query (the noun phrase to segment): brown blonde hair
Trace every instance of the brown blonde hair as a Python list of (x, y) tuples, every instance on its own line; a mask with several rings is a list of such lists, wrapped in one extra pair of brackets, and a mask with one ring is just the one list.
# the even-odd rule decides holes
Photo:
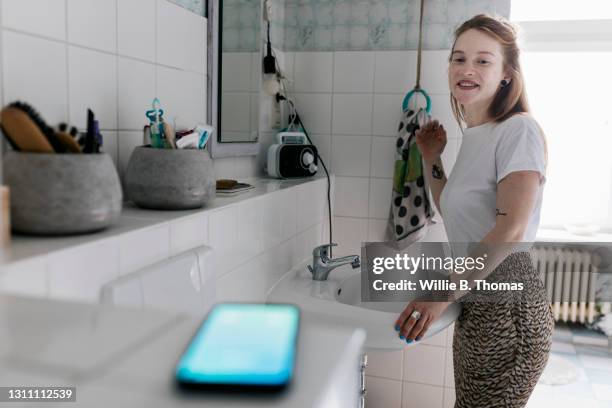
[[(459, 36), (470, 29), (474, 29), (486, 34), (496, 40), (502, 47), (502, 52), (504, 63), (504, 71), (510, 75), (511, 79), (508, 85), (500, 88), (488, 109), (488, 115), (497, 123), (503, 121), (516, 113), (528, 113), (529, 109), (519, 58), (519, 48), (517, 42), (517, 33), (515, 28), (505, 19), (484, 14), (479, 14), (466, 21), (454, 31), (454, 39), (449, 62)], [(460, 125), (464, 120), (464, 113), (462, 108), (451, 93), (451, 104), (453, 112)]]
[[(457, 28), (454, 33), (454, 40), (449, 59), (450, 63), (457, 40), (461, 34), (471, 29), (477, 30), (488, 35), (500, 43), (502, 49), (504, 72), (510, 75), (511, 79), (509, 83), (499, 89), (488, 109), (488, 114), (496, 124), (501, 122), (516, 114), (526, 114), (530, 111), (525, 88), (525, 84), (519, 60), (520, 51), (517, 41), (517, 30), (512, 24), (502, 17), (494, 17), (484, 14), (479, 14), (466, 21)], [(452, 110), (456, 120), (462, 129), (465, 122), (464, 110), (451, 93), (450, 97)], [(543, 138), (546, 152), (546, 139), (540, 126), (540, 131)], [(547, 161), (547, 153), (545, 160)]]

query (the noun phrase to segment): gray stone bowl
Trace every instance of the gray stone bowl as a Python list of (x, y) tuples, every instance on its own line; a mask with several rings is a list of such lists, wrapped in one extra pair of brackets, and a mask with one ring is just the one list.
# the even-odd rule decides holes
[(134, 149), (129, 160), (125, 175), (125, 189), (127, 198), (139, 207), (163, 210), (181, 210), (199, 208), (215, 198), (216, 184), (213, 162), (207, 150), (187, 149), (161, 149), (144, 146), (139, 146)]
[(13, 152), (7, 152), (2, 161), (3, 165), (4, 182), (10, 187), (10, 207), (12, 228), (15, 232), (34, 235), (65, 235), (95, 232), (110, 226), (118, 220), (122, 206), (122, 193), (120, 181), (113, 161), (108, 154), (60, 154)]

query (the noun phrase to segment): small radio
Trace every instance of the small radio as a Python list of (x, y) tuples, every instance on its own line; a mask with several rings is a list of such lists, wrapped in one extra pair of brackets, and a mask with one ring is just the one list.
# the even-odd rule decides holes
[(277, 178), (300, 178), (314, 176), (318, 168), (318, 153), (315, 145), (305, 144), (307, 139), (303, 133), (299, 132), (281, 132), (275, 136), (277, 143), (270, 146), (268, 150), (267, 161), (267, 172), (269, 176)]

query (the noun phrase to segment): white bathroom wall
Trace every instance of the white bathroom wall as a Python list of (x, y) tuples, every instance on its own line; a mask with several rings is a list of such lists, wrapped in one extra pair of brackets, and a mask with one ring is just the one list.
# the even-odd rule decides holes
[[(362, 241), (383, 241), (390, 206), (393, 165), (398, 126), (401, 118), (401, 106), (404, 96), (414, 85), (416, 78), (416, 51), (343, 51), (339, 52), (288, 52), (284, 54), (286, 74), (293, 79), (293, 93), (299, 112), (321, 155), (336, 178), (334, 217), (335, 240), (340, 243), (339, 254), (358, 253)], [(443, 123), (447, 130), (448, 142), (442, 158), (447, 175), (452, 168), (461, 140), (461, 133), (452, 115), (446, 74), (448, 50), (423, 51), (421, 85), (432, 97), (432, 115)], [(440, 223), (431, 228), (426, 240), (445, 240), (444, 226)]]
[[(111, 155), (121, 175), (134, 147), (142, 143), (142, 127), (148, 122), (143, 112), (150, 108), (152, 99), (156, 96), (160, 98), (167, 119), (187, 126), (206, 122), (206, 44), (207, 22), (204, 17), (165, 0), (0, 0), (1, 28), (1, 75), (0, 98), (3, 106), (15, 100), (26, 101), (36, 108), (50, 125), (67, 122), (84, 130), (87, 107), (91, 108), (99, 119), (104, 140), (103, 150)], [(254, 157), (220, 159), (215, 161), (218, 174), (223, 177), (247, 177), (256, 174)]]

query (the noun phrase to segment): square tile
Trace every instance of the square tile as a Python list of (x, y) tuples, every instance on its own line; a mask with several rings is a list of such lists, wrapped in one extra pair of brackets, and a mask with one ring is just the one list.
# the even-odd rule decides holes
[(333, 88), (333, 92), (372, 92), (373, 88), (374, 72), (374, 53), (370, 52), (346, 51), (334, 52), (334, 65)]
[(396, 151), (396, 138), (390, 137), (378, 137), (374, 136), (372, 139), (372, 149), (370, 165), (370, 176), (380, 178), (392, 178), (393, 176)]
[(400, 381), (383, 378), (373, 377), (366, 377), (366, 388), (367, 392), (365, 396), (365, 406), (392, 408), (399, 408), (403, 405), (401, 403), (402, 389), (402, 382)]
[(361, 244), (367, 240), (368, 218), (357, 218), (336, 216), (333, 221), (334, 235), (338, 245), (334, 250), (334, 256), (342, 256), (361, 253)]
[(376, 51), (375, 57), (376, 59), (376, 64), (374, 84), (374, 93), (392, 93), (405, 94), (414, 87), (414, 83), (416, 79), (416, 68), (417, 56), (415, 51)]
[(391, 351), (367, 351), (368, 360), (368, 364), (366, 368), (366, 375), (371, 376), (380, 377), (398, 380), (402, 379), (403, 350), (395, 350)]
[(116, 168), (118, 169), (118, 134), (116, 131), (111, 131), (107, 130), (100, 134), (102, 134), (103, 143), (100, 149), (101, 152), (109, 154)]
[(17, 100), (24, 100), (32, 105), (49, 125), (54, 126), (61, 122), (66, 122), (68, 115), (66, 45), (26, 35), (3, 30), (3, 68), (4, 100), (8, 103)]
[(164, 223), (159, 225), (124, 234), (118, 237), (119, 243), (119, 267), (121, 276), (127, 274), (154, 263), (170, 257), (170, 228), (168, 223)]
[(117, 0), (108, 0), (104, 1), (90, 0), (67, 0), (68, 42), (101, 50), (113, 53), (117, 51)]
[(333, 173), (339, 176), (354, 176), (369, 177), (369, 171), (371, 140), (371, 136), (364, 136), (332, 135), (332, 163)]
[(149, 22), (155, 21), (156, 9), (156, 0), (119, 0), (117, 4), (117, 28), (118, 48), (117, 52), (121, 55), (127, 56), (144, 60), (155, 63), (156, 45), (152, 40), (156, 35), (155, 28), (157, 27)]
[(356, 177), (341, 177), (336, 177), (335, 200), (335, 211), (334, 215), (338, 216), (357, 217), (368, 217), (368, 202), (367, 198), (369, 194), (369, 179)]
[(369, 218), (368, 221), (368, 231), (367, 242), (382, 242), (386, 240), (386, 233), (388, 226), (388, 220), (382, 219), (373, 219)]
[(199, 123), (206, 123), (206, 92), (205, 77), (199, 74), (160, 66), (157, 66), (157, 94), (165, 111), (165, 118), (173, 124), (175, 119), (178, 127), (179, 123), (186, 126), (194, 126)]
[(329, 134), (331, 131), (331, 123), (332, 117), (331, 113), (332, 105), (332, 95), (320, 93), (315, 94), (301, 93), (295, 93), (294, 98), (295, 106), (307, 131), (310, 133)]
[(295, 92), (332, 92), (333, 60), (333, 53), (329, 52), (299, 52), (295, 53), (294, 68), (294, 86)]
[(392, 179), (388, 179), (370, 178), (369, 203), (368, 218), (388, 219), (391, 206), (392, 184)]
[(335, 93), (333, 97), (333, 106), (332, 129), (332, 134), (359, 135), (372, 135), (372, 110), (373, 96), (370, 94), (345, 94)]
[(117, 129), (117, 56), (72, 46), (68, 46), (69, 76), (69, 122), (84, 130), (86, 126), (87, 109), (91, 108), (100, 124), (100, 129)]
[(382, 136), (397, 136), (399, 124), (402, 118), (402, 103), (404, 98), (404, 94), (374, 94), (373, 132), (372, 130), (373, 135)]
[(157, 63), (202, 74), (206, 74), (206, 55), (207, 49), (206, 36), (206, 19), (177, 5), (165, 0), (157, 0)]
[(46, 258), (41, 257), (26, 260), (12, 264), (8, 267), (4, 267), (0, 275), (0, 292), (5, 293), (27, 296), (44, 297), (48, 296), (48, 283), (46, 263)]
[(449, 388), (445, 387), (444, 389), (443, 396), (443, 408), (453, 408), (455, 403), (456, 398), (455, 395), (455, 389), (453, 388)]
[(208, 217), (203, 213), (187, 217), (182, 217), (171, 222), (170, 229), (170, 250), (172, 255), (176, 255), (188, 250), (204, 245), (208, 244)]
[[(4, 27), (11, 28), (44, 36), (60, 40), (66, 40), (66, 0), (2, 0), (2, 24)], [(33, 56), (37, 54), (27, 54)]]
[(411, 382), (403, 382), (402, 403), (402, 408), (442, 408), (444, 389), (445, 388)]
[(118, 123), (119, 129), (126, 130), (135, 130), (142, 131), (144, 125), (148, 124), (148, 120), (145, 115), (145, 111), (151, 108), (151, 104), (156, 95), (156, 70), (155, 65), (142, 62), (122, 57), (118, 57)]
[(119, 277), (119, 249), (118, 240), (113, 238), (63, 251), (50, 254), (47, 261), (47, 269), (49, 284), (49, 296), (54, 299), (60, 299), (74, 301), (81, 301), (93, 303), (98, 303), (100, 299), (100, 291), (103, 285)]
[(448, 59), (450, 55), (450, 49), (445, 50), (428, 50), (423, 52), (422, 57), (422, 67), (427, 67), (427, 69), (422, 69), (421, 74), (421, 85), (430, 94), (441, 94), (448, 95), (450, 91), (448, 83), (448, 70), (449, 64)]
[(408, 381), (440, 386), (444, 386), (445, 354), (445, 348), (419, 344), (414, 346), (405, 348), (404, 353), (404, 381)]

